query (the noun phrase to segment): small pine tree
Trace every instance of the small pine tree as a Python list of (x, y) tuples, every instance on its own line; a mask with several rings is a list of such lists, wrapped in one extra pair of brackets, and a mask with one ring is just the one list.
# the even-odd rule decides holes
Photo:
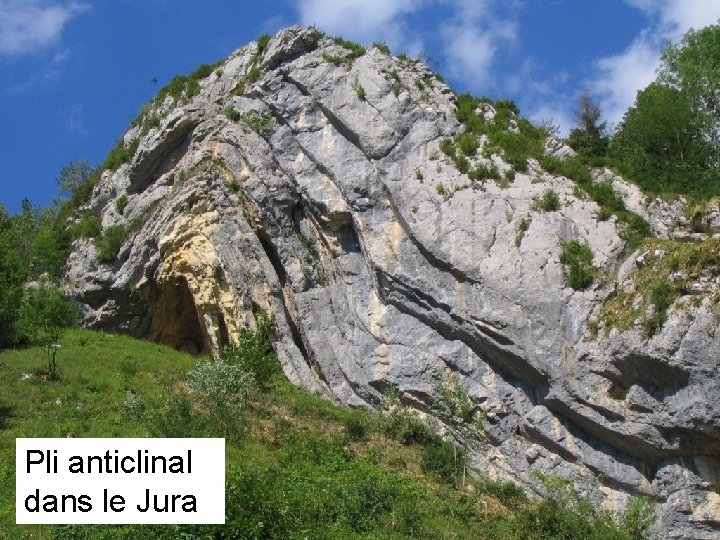
[(606, 122), (600, 122), (601, 114), (599, 106), (594, 102), (586, 88), (580, 96), (577, 115), (577, 127), (571, 130), (567, 143), (583, 157), (590, 158), (602, 157), (607, 155), (609, 143), (609, 139), (606, 133)]

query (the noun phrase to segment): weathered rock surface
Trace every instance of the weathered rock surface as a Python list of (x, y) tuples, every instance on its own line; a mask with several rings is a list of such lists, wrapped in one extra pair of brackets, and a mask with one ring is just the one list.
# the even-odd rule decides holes
[[(636, 258), (628, 255), (614, 218), (599, 222), (596, 203), (576, 198), (573, 181), (544, 173), (535, 163), (505, 188), (492, 181), (474, 187), (437, 148), (442, 139), (460, 132), (453, 93), (420, 62), (396, 59), (374, 48), (345, 66), (327, 60), (350, 52), (313, 31), (294, 27), (279, 33), (260, 54), (256, 43), (241, 49), (201, 82), (201, 93), (182, 103), (165, 102), (162, 121), (146, 133), (135, 127), (124, 139), (141, 138), (132, 162), (104, 175), (88, 206), (101, 214), (103, 227), (124, 224), (129, 232), (113, 265), (99, 265), (92, 240), (77, 241), (66, 273), (73, 295), (83, 303), (88, 325), (119, 330), (198, 353), (215, 352), (242, 328), (254, 325), (253, 310), (264, 309), (276, 318), (278, 355), (286, 373), (294, 382), (353, 406), (377, 406), (388, 388), (397, 387), (404, 402), (431, 415), (437, 378), (448, 368), (487, 417), (488, 441), (478, 441), (473, 459), (478, 470), (496, 477), (510, 478), (530, 491), (540, 492), (533, 471), (593, 478), (610, 506), (620, 510), (630, 494), (652, 496), (670, 538), (720, 538), (720, 337), (717, 308), (706, 289), (685, 309), (671, 309), (661, 330), (650, 338), (640, 328), (592, 335), (588, 323), (606, 298), (636, 271)], [(594, 264), (607, 276), (581, 292), (567, 287), (559, 258), (562, 241), (585, 240), (594, 252)], [(647, 203), (627, 182), (609, 175), (631, 209), (647, 217), (658, 235), (667, 236), (677, 212)], [(560, 196), (559, 211), (534, 211), (532, 202), (550, 187)], [(262, 70), (256, 83), (245, 80), (253, 64)], [(124, 194), (129, 202), (120, 216), (114, 202)], [(491, 121), (495, 111), (489, 106), (478, 112)], [(569, 153), (555, 141), (548, 152)], [(230, 107), (246, 120), (231, 121)], [(231, 92), (245, 81), (243, 95)], [(494, 156), (502, 170), (510, 167)]]

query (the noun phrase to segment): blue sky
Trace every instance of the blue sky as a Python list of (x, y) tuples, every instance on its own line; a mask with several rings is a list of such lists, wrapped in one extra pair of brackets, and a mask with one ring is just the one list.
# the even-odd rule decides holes
[(395, 52), (424, 53), (432, 68), (443, 74), (456, 91), (514, 99), (524, 115), (536, 121), (551, 120), (566, 130), (572, 126), (578, 94), (587, 86), (611, 124), (618, 122), (638, 91), (653, 79), (661, 49), (668, 40), (677, 42), (686, 30), (712, 24), (720, 20), (720, 0), (282, 0), (277, 2), (245, 0), (0, 0), (0, 202), (15, 212), (24, 196), (36, 204), (48, 204), (55, 193), (55, 178), (62, 167), (72, 160), (87, 159), (97, 165), (143, 106), (175, 74), (187, 74), (200, 64), (217, 61), (263, 33), (272, 33), (293, 23), (314, 24), (329, 33), (366, 43), (385, 40)]

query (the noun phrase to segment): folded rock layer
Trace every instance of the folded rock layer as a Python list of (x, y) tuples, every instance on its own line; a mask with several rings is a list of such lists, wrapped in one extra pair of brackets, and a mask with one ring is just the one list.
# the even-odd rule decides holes
[[(484, 417), (486, 436), (472, 442), (473, 468), (493, 477), (513, 480), (530, 492), (542, 493), (533, 471), (589, 479), (609, 509), (621, 510), (631, 494), (652, 497), (670, 538), (720, 538), (720, 344), (717, 278), (702, 275), (674, 302), (659, 330), (651, 335), (636, 324), (623, 329), (595, 323), (614, 296), (633, 292), (633, 280), (645, 260), (662, 254), (629, 253), (615, 219), (598, 220), (598, 204), (581, 197), (573, 181), (545, 173), (534, 160), (510, 182), (469, 180), (439, 148), (441, 141), (461, 133), (454, 93), (420, 61), (393, 57), (375, 47), (358, 56), (312, 29), (291, 27), (266, 42), (244, 46), (199, 82), (199, 92), (161, 96), (124, 138), (124, 145), (139, 144), (130, 162), (103, 174), (84, 210), (101, 216), (103, 229), (122, 225), (125, 236), (114, 263), (100, 263), (93, 240), (77, 240), (66, 270), (70, 291), (82, 303), (88, 325), (125, 332), (199, 354), (215, 353), (254, 321), (253, 313), (260, 309), (275, 317), (278, 358), (291, 381), (351, 406), (379, 407), (388, 389), (396, 388), (402, 402), (424, 414), (442, 419), (436, 408), (438, 383), (450, 372)], [(638, 189), (608, 171), (596, 171), (596, 179), (609, 180), (631, 209), (647, 218), (657, 234), (666, 236), (678, 209), (656, 200), (648, 204)], [(591, 286), (581, 291), (568, 287), (560, 256), (564, 244), (576, 239), (590, 246), (598, 276)], [(501, 174), (513, 168), (498, 154), (482, 158), (482, 146), (473, 160), (496, 166)], [(542, 212), (536, 201), (551, 189), (560, 199), (556, 209)], [(550, 140), (545, 151), (563, 157), (570, 149)], [(491, 105), (476, 113), (492, 120)]]

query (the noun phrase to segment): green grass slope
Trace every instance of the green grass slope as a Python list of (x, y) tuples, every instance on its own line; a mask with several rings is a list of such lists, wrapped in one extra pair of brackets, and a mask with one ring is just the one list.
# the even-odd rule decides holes
[[(45, 351), (39, 348), (0, 352), (0, 538), (67, 539), (159, 538), (310, 539), (388, 539), (421, 538), (436, 539), (585, 538), (610, 539), (643, 538), (636, 522), (621, 524), (576, 497), (567, 498), (556, 491), (544, 502), (529, 502), (515, 485), (473, 479), (463, 487), (455, 451), (401, 409), (382, 415), (343, 408), (300, 390), (277, 374), (265, 389), (255, 388), (247, 397), (234, 425), (220, 427), (189, 391), (187, 371), (202, 361), (156, 344), (95, 332), (75, 330), (68, 332), (58, 355), (60, 379), (52, 382), (44, 377)], [(15, 437), (80, 437), (217, 436), (230, 435), (226, 450), (226, 525), (218, 526), (21, 526), (14, 524)]]

